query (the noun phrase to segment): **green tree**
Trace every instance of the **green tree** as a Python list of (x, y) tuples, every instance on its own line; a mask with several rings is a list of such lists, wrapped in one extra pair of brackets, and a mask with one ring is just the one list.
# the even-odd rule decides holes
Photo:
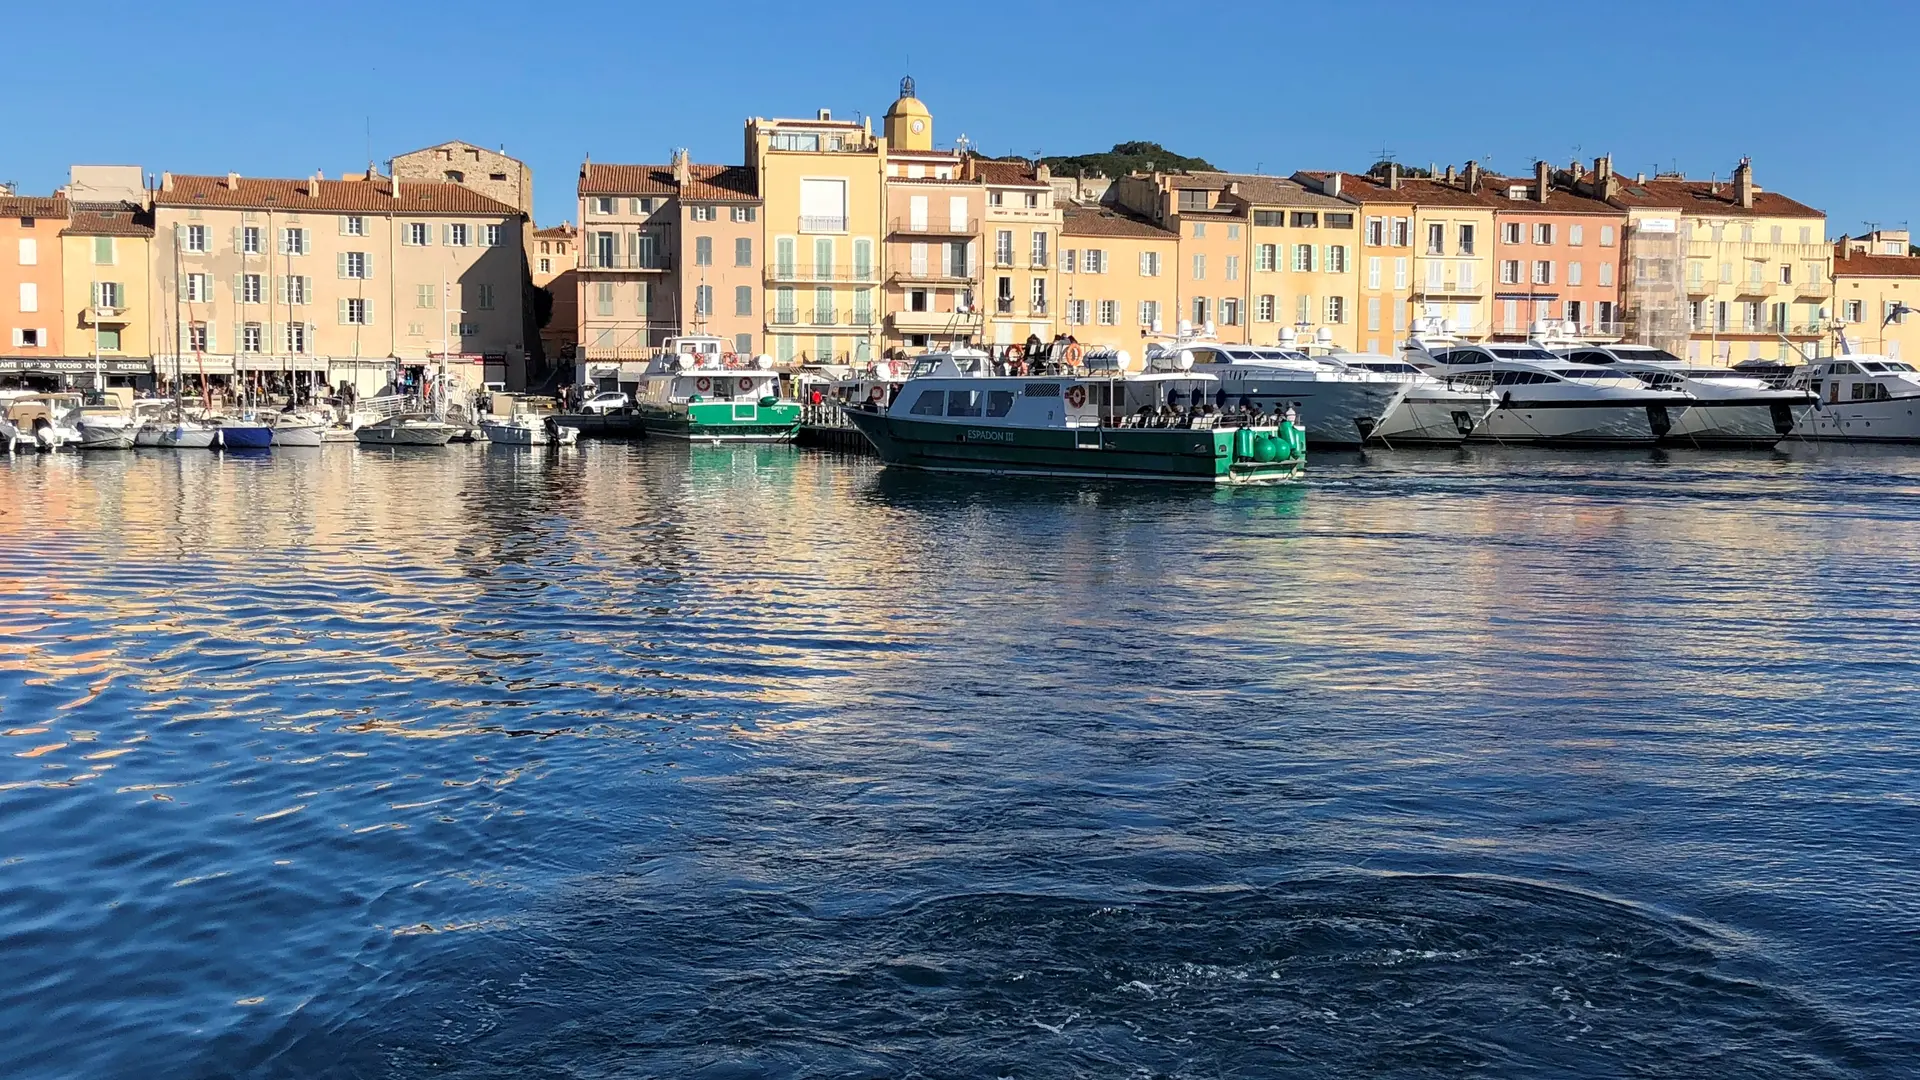
[(1110, 151), (1078, 155), (1059, 155), (1040, 158), (1054, 173), (1064, 176), (1084, 175), (1117, 178), (1136, 172), (1218, 171), (1203, 158), (1180, 155), (1155, 142), (1145, 141), (1131, 141), (1115, 144)]

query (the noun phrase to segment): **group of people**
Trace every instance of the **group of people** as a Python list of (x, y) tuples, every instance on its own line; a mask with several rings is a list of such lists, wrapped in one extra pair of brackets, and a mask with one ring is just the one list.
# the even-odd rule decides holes
[(1230, 409), (1219, 405), (1194, 403), (1185, 406), (1177, 405), (1170, 394), (1170, 402), (1157, 408), (1150, 405), (1142, 406), (1133, 414), (1123, 418), (1119, 426), (1131, 428), (1253, 427), (1278, 426), (1282, 421), (1298, 424), (1297, 410), (1293, 406), (1275, 402), (1270, 413), (1263, 411), (1259, 404), (1244, 396)]

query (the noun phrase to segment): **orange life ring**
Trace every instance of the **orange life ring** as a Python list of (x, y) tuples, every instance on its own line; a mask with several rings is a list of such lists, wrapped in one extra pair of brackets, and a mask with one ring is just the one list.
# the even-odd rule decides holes
[(723, 366), (729, 367), (733, 367), (737, 366), (738, 358), (736, 353), (729, 351), (723, 354), (722, 358)]
[(704, 392), (711, 390), (711, 380), (706, 377), (700, 377), (696, 382), (696, 390)]
[(1070, 406), (1078, 408), (1085, 404), (1087, 396), (1085, 386), (1073, 385), (1065, 393), (1065, 399)]
[(737, 385), (739, 390), (743, 392), (751, 390), (753, 383), (751, 379), (743, 377), (739, 379)]
[(1012, 360), (1019, 360), (1024, 358), (1024, 350), (1022, 346), (1016, 345), (1008, 347), (1007, 354), (1007, 359)]
[(884, 390), (877, 385), (871, 389), (869, 399), (877, 404), (882, 401), (884, 397)]
[(1083, 355), (1083, 348), (1077, 343), (1073, 343), (1066, 346), (1064, 356), (1065, 363), (1070, 366), (1078, 366), (1079, 362)]

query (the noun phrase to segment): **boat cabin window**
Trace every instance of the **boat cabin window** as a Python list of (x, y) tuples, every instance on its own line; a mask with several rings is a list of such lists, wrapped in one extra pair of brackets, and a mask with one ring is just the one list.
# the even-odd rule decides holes
[(992, 390), (988, 392), (987, 417), (1003, 417), (1009, 414), (1016, 395), (1011, 390)]
[(1493, 358), (1487, 353), (1474, 349), (1456, 349), (1449, 351), (1445, 351), (1435, 355), (1434, 359), (1436, 363), (1447, 365), (1480, 364), (1491, 362)]
[(1892, 396), (1885, 386), (1876, 382), (1857, 382), (1851, 385), (1851, 399), (1857, 401), (1864, 401), (1887, 400)]
[(938, 416), (942, 414), (945, 397), (945, 392), (937, 389), (923, 390), (911, 408), (911, 414), (918, 415)]
[(1836, 375), (1850, 374), (1855, 375), (1862, 374), (1861, 369), (1851, 362), (1834, 362), (1829, 369), (1829, 373)]
[(983, 374), (983, 360), (979, 357), (954, 357), (955, 363), (961, 372), (972, 375)]
[(1499, 386), (1509, 386), (1551, 383), (1562, 381), (1554, 375), (1543, 371), (1522, 371), (1502, 370), (1491, 373), (1493, 384)]
[(974, 390), (953, 390), (947, 392), (947, 417), (969, 417), (981, 415), (981, 392)]
[(1558, 357), (1543, 349), (1527, 346), (1496, 346), (1489, 349), (1494, 357), (1504, 360), (1539, 361), (1558, 361)]
[(1606, 365), (1616, 362), (1616, 358), (1606, 353), (1592, 350), (1582, 350), (1570, 353), (1567, 357), (1568, 361), (1575, 364)]
[(1868, 362), (1863, 361), (1861, 365), (1870, 371), (1883, 372), (1911, 372), (1915, 370), (1911, 365), (1901, 362), (1892, 361)]
[(1652, 347), (1635, 347), (1631, 348), (1616, 348), (1613, 353), (1619, 360), (1667, 364), (1684, 364), (1681, 358), (1666, 350)]
[(938, 368), (939, 362), (938, 358), (923, 358), (915, 362), (911, 375), (912, 379), (932, 376)]
[(1411, 364), (1400, 362), (1374, 362), (1356, 365), (1367, 370), (1384, 373), (1401, 374), (1420, 374), (1420, 369)]
[(1226, 363), (1230, 358), (1220, 350), (1208, 348), (1192, 348), (1191, 350), (1195, 365)]
[(1585, 367), (1570, 367), (1560, 371), (1559, 374), (1566, 378), (1588, 380), (1616, 380), (1622, 378), (1620, 374), (1603, 368)]

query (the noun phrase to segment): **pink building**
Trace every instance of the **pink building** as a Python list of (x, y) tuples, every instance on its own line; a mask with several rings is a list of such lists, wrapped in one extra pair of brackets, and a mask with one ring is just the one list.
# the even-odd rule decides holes
[(1524, 341), (1536, 323), (1550, 321), (1574, 324), (1579, 337), (1617, 339), (1622, 335), (1621, 295), (1623, 242), (1627, 216), (1624, 211), (1561, 185), (1546, 162), (1540, 162), (1532, 178), (1487, 177), (1479, 192), (1495, 210), (1493, 338)]

